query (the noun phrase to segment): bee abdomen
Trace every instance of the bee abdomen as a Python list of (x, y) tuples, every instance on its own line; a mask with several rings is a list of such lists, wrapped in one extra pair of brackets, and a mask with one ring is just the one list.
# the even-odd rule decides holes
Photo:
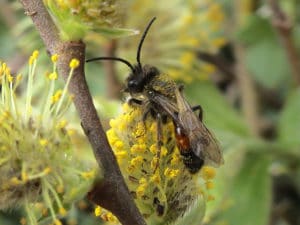
[(190, 144), (190, 141), (188, 137), (182, 128), (178, 126), (175, 126), (175, 132), (176, 142), (183, 160), (183, 162), (186, 167), (189, 171), (192, 174), (197, 172), (200, 170), (204, 163), (204, 160), (200, 158), (194, 153), (192, 148)]
[(204, 160), (195, 155), (193, 151), (191, 149), (190, 151), (186, 153), (180, 152), (183, 160), (183, 162), (188, 170), (189, 170), (189, 172), (193, 174), (198, 172), (202, 167), (204, 164)]

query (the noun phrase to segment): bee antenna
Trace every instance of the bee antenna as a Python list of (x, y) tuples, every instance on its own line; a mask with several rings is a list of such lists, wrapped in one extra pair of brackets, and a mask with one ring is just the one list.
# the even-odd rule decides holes
[(132, 64), (128, 61), (122, 58), (116, 57), (95, 57), (97, 58), (92, 58), (85, 61), (88, 62), (89, 62), (101, 60), (111, 60), (123, 62), (125, 64), (130, 68), (133, 73), (134, 73), (135, 70)]
[(142, 46), (145, 38), (150, 28), (154, 21), (155, 21), (156, 17), (153, 17), (147, 26), (140, 41), (137, 52), (137, 61), (139, 68), (143, 68), (142, 67), (140, 60), (140, 55)]

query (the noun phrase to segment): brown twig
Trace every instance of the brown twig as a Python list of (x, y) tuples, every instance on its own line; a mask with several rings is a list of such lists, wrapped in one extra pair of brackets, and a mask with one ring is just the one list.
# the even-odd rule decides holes
[(260, 126), (259, 107), (258, 98), (255, 83), (246, 68), (245, 59), (244, 49), (240, 44), (236, 44), (235, 48), (235, 52), (237, 60), (235, 70), (236, 68), (236, 74), (239, 87), (241, 94), (241, 106), (250, 130), (253, 135), (258, 136), (260, 135)]
[(59, 60), (57, 66), (59, 74), (66, 80), (69, 73), (69, 63), (72, 58), (77, 58), (80, 62), (80, 66), (74, 72), (72, 80), (69, 87), (69, 91), (74, 95), (74, 103), (80, 117), (82, 126), (89, 140), (94, 152), (97, 161), (102, 170), (104, 178), (94, 187), (89, 196), (95, 203), (100, 205), (114, 213), (122, 224), (127, 225), (145, 225), (144, 221), (135, 205), (118, 167), (115, 157), (108, 142), (106, 135), (101, 124), (92, 100), (86, 81), (84, 72), (85, 52), (85, 47), (84, 43), (80, 41), (70, 42), (62, 42), (59, 37), (59, 33), (49, 14), (45, 8), (42, 0), (20, 0), (25, 10), (25, 13), (31, 17), (49, 53), (53, 54), (55, 53), (59, 55)]
[[(115, 66), (115, 61), (111, 60), (107, 60), (102, 63), (104, 63), (104, 67), (106, 71), (106, 75), (107, 93), (107, 97), (111, 99), (120, 99), (122, 86), (118, 79)], [(115, 54), (117, 46), (117, 42), (116, 40), (112, 40), (106, 45), (104, 50), (105, 54), (105, 56), (111, 57), (115, 57)]]
[(278, 4), (278, 0), (268, 0), (268, 2), (272, 11), (273, 15), (272, 16), (272, 24), (275, 29), (276, 30), (279, 37), (283, 46), (289, 61), (293, 78), (297, 85), (298, 87), (300, 84), (300, 58), (295, 45), (293, 41), (292, 34), (292, 24), (290, 20), (286, 14), (282, 11)]
[[(258, 100), (257, 92), (256, 88), (255, 83), (251, 75), (247, 69), (245, 59), (245, 51), (244, 47), (241, 43), (237, 42), (234, 47), (235, 51), (235, 56), (236, 60), (235, 69), (236, 78), (238, 83), (241, 96), (241, 106), (247, 123), (250, 129), (251, 133), (255, 136), (260, 136), (261, 131), (260, 130), (260, 106)], [(248, 8), (243, 4), (245, 3), (239, 0), (235, 0), (235, 22), (236, 20), (235, 28), (237, 29), (241, 26), (243, 26), (247, 17), (251, 12), (253, 10), (252, 5), (252, 0), (248, 1)]]

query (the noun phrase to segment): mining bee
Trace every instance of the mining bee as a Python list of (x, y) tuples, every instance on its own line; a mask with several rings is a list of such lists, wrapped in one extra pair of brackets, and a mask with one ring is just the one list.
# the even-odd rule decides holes
[[(183, 162), (191, 173), (195, 173), (201, 169), (204, 164), (213, 166), (217, 167), (223, 163), (223, 159), (221, 150), (217, 141), (213, 135), (206, 127), (202, 122), (203, 112), (201, 106), (191, 107), (184, 97), (182, 93), (182, 87), (178, 87), (175, 91), (177, 101), (177, 105), (178, 109), (176, 120), (173, 120), (175, 129), (175, 134), (177, 145), (183, 158)], [(199, 110), (199, 117), (196, 116), (194, 111)]]
[[(191, 107), (187, 102), (183, 96), (180, 89), (172, 79), (167, 75), (160, 72), (156, 67), (147, 65), (142, 66), (140, 59), (141, 49), (146, 36), (151, 26), (156, 18), (154, 17), (147, 26), (142, 36), (138, 47), (136, 59), (138, 64), (133, 65), (125, 59), (116, 57), (100, 57), (88, 59), (87, 62), (99, 60), (112, 60), (119, 61), (125, 64), (130, 68), (131, 72), (126, 80), (126, 87), (124, 91), (129, 93), (131, 98), (127, 101), (130, 104), (140, 105), (143, 110), (143, 119), (144, 124), (149, 114), (157, 121), (157, 157), (159, 160), (161, 148), (163, 144), (162, 129), (163, 121), (169, 119), (173, 120), (177, 144), (183, 159), (184, 164), (191, 173), (195, 173), (200, 170), (203, 164), (213, 162), (214, 167), (222, 164), (222, 155), (219, 147), (216, 141), (202, 122), (202, 118), (198, 118), (193, 112), (199, 108)], [(202, 110), (200, 112), (202, 116)]]

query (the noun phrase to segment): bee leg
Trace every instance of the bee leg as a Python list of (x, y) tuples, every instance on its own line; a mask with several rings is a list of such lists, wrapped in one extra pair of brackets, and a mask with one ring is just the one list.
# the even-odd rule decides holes
[(138, 105), (142, 105), (143, 103), (143, 101), (133, 98), (130, 98), (127, 103), (131, 106), (135, 104)]
[(146, 130), (146, 121), (148, 117), (150, 112), (151, 112), (151, 109), (146, 109), (142, 116), (142, 121), (144, 129), (145, 132), (144, 131), (143, 136), (145, 134)]
[(157, 160), (154, 170), (154, 174), (159, 165), (161, 150), (161, 148), (163, 144), (163, 138), (162, 121), (162, 117), (160, 113), (157, 113), (156, 117), (157, 127), (157, 153), (156, 158), (157, 156)]
[(199, 110), (199, 112), (198, 116), (201, 122), (202, 122), (203, 118), (203, 110), (201, 106), (199, 105), (195, 105), (197, 106), (193, 106), (192, 109), (194, 112), (198, 110)]
[(142, 120), (145, 131), (146, 129), (146, 121), (150, 113), (151, 113), (152, 116), (152, 108), (150, 106), (149, 102), (147, 101), (143, 103), (144, 105), (144, 111), (142, 116)]

